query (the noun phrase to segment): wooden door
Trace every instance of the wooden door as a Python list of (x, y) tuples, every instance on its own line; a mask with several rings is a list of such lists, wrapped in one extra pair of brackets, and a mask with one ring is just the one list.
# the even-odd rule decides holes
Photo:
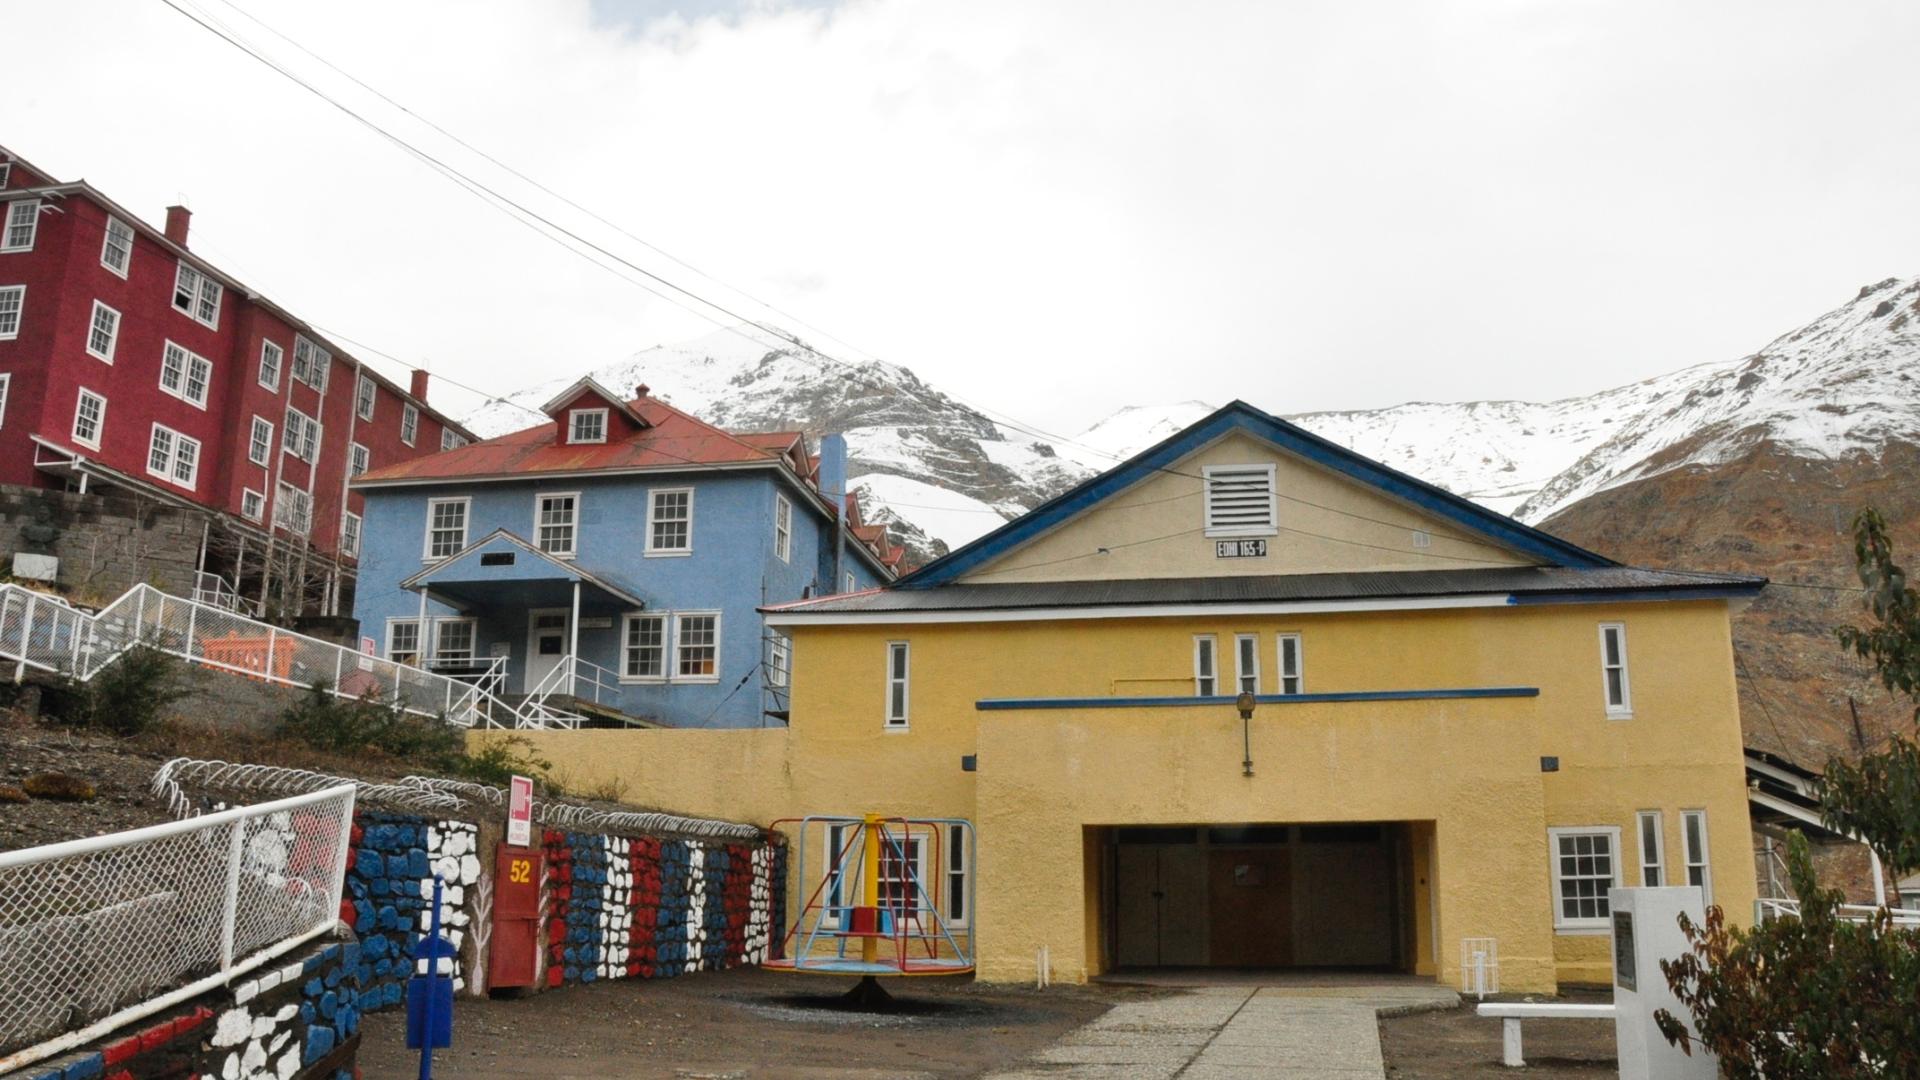
[(1124, 967), (1156, 966), (1160, 963), (1159, 933), (1160, 911), (1159, 866), (1158, 847), (1144, 845), (1119, 845), (1116, 869), (1117, 964)]
[(1291, 862), (1287, 847), (1210, 850), (1208, 870), (1209, 962), (1221, 966), (1262, 967), (1287, 966), (1293, 964)]
[(1208, 964), (1209, 950), (1207, 858), (1202, 849), (1195, 844), (1179, 844), (1160, 847), (1160, 962), (1164, 966), (1196, 966)]

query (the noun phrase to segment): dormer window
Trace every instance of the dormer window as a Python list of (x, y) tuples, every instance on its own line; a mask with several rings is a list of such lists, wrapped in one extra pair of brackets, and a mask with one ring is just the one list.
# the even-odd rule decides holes
[(569, 443), (602, 443), (606, 442), (608, 409), (574, 409), (570, 414), (570, 426)]

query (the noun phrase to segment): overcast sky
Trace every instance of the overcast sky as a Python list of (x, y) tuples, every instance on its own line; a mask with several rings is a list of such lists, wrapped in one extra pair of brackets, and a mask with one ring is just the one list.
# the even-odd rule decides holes
[[(801, 327), (531, 189), (320, 65), (220, 0), (175, 0), (198, 8), (368, 117), (645, 268), (856, 360), (867, 352), (909, 366), (938, 386), (1052, 430), (1075, 431), (1123, 404), (1241, 397), (1278, 411), (1379, 406), (1410, 399), (1566, 396), (1743, 354), (1849, 298), (1861, 283), (1920, 272), (1920, 4), (1735, 2), (1223, 3), (624, 0), (231, 0), (396, 100), (685, 262), (805, 320)], [(713, 326), (546, 241), (156, 0), (15, 0), (5, 8), (7, 81), (0, 142), (65, 179), (84, 177), (153, 222), (179, 196), (194, 209), (194, 249), (324, 328), (495, 392), (713, 330)]]

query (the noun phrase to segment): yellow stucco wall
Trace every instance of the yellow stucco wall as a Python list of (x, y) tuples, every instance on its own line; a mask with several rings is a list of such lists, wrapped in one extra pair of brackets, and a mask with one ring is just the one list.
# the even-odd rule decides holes
[[(1075, 517), (1054, 530), (961, 577), (965, 583), (1248, 575), (1525, 565), (1534, 561), (1434, 516), (1248, 435), (1234, 432)], [(1216, 559), (1213, 539), (1204, 535), (1203, 469), (1209, 465), (1275, 464), (1280, 531), (1270, 537), (1267, 557)], [(1430, 534), (1431, 547), (1415, 550), (1412, 535), (1417, 528)]]
[[(1084, 840), (1089, 825), (1411, 821), (1417, 969), (1456, 979), (1461, 937), (1497, 937), (1506, 989), (1551, 990), (1559, 980), (1605, 981), (1605, 937), (1554, 932), (1547, 828), (1555, 826), (1618, 826), (1622, 884), (1638, 884), (1635, 811), (1663, 810), (1669, 874), (1679, 867), (1681, 809), (1707, 810), (1715, 900), (1741, 921), (1755, 897), (1726, 606), (1705, 601), (1209, 618), (1137, 618), (1063, 622), (793, 627), (793, 727), (786, 730), (532, 732), (540, 752), (577, 783), (624, 778), (632, 799), (678, 812), (763, 821), (812, 813), (968, 816), (979, 828), (976, 907), (983, 979), (1032, 978), (1035, 949), (1049, 945), (1056, 979), (1083, 979), (1103, 967), (1098, 911), (1087, 883), (1100, 864)], [(1301, 633), (1309, 692), (1535, 686), (1539, 697), (1261, 705), (1252, 724), (1254, 778), (1241, 776), (1241, 722), (1227, 706), (976, 711), (978, 699), (1191, 693), (1192, 635), (1216, 633), (1224, 646), (1240, 631), (1261, 635), (1263, 692), (1275, 692), (1274, 633)], [(1625, 622), (1635, 715), (1609, 720), (1603, 707), (1597, 624)], [(911, 726), (904, 732), (883, 729), (884, 655), (889, 640), (912, 643)], [(1558, 756), (1559, 772), (1542, 773), (1541, 755)], [(961, 770), (967, 754), (978, 754), (978, 772)]]

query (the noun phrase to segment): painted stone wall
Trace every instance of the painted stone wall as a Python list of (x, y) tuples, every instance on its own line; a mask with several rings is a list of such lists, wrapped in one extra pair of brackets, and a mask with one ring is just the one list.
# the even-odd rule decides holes
[(69, 1055), (30, 1065), (18, 1076), (30, 1080), (353, 1080), (362, 1005), (357, 943), (322, 940), (250, 974), (231, 988), (220, 988)]

